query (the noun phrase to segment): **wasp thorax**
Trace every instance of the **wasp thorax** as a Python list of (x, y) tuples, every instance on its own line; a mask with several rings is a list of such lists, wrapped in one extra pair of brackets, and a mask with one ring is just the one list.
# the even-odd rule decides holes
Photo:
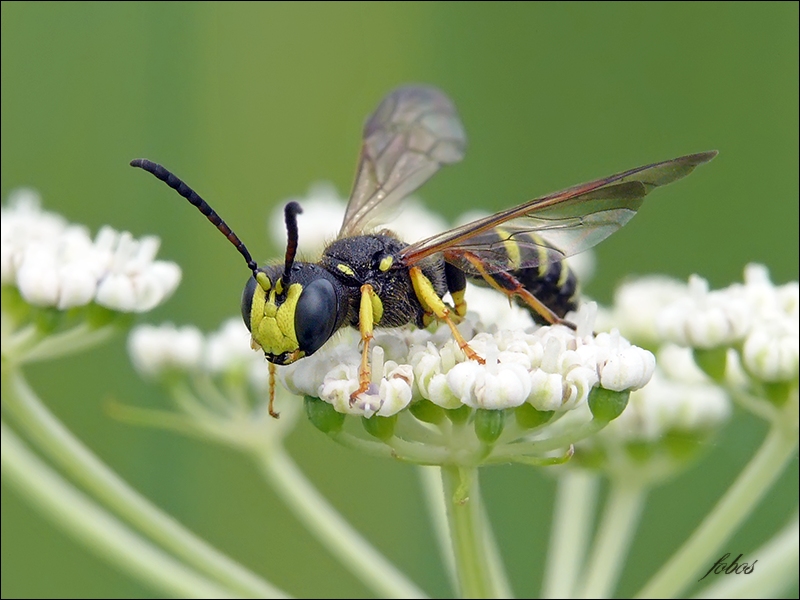
[(262, 348), (268, 361), (278, 364), (289, 364), (318, 350), (343, 323), (345, 314), (340, 314), (340, 300), (337, 288), (338, 282), (319, 266), (311, 263), (296, 263), (291, 269), (289, 285), (285, 284), (282, 269), (278, 266), (261, 268), (247, 283), (243, 291), (241, 308), (243, 319), (251, 333), (251, 340), (254, 348)]

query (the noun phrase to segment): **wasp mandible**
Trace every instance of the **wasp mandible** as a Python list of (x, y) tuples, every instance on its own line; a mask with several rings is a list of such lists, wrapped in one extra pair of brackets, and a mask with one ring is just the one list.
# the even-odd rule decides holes
[(435, 321), (446, 323), (467, 359), (483, 362), (455, 327), (466, 312), (465, 291), (467, 279), (490, 286), (529, 310), (537, 322), (573, 326), (563, 317), (577, 306), (577, 280), (563, 259), (594, 246), (631, 220), (650, 190), (679, 180), (716, 156), (716, 151), (692, 154), (630, 170), (543, 196), (409, 245), (388, 231), (377, 229), (383, 218), (443, 166), (463, 159), (467, 138), (453, 103), (441, 90), (426, 86), (408, 86), (390, 92), (366, 122), (355, 181), (338, 238), (327, 246), (318, 262), (295, 261), (298, 239), (297, 217), (302, 208), (294, 201), (284, 207), (288, 241), (283, 262), (259, 267), (237, 235), (197, 193), (164, 167), (143, 158), (129, 164), (146, 170), (169, 185), (203, 213), (242, 254), (252, 274), (243, 291), (241, 309), (254, 349), (262, 349), (271, 368), (269, 413), (277, 417), (273, 409), (275, 365), (286, 365), (317, 352), (340, 327), (357, 327), (363, 340), (358, 389), (351, 396), (351, 401), (370, 388), (369, 349), (374, 327), (426, 326)]

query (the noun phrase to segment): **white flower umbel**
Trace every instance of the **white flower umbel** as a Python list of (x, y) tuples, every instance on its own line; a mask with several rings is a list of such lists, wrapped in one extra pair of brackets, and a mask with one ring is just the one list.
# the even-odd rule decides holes
[(584, 463), (607, 471), (614, 476), (633, 476), (646, 479), (649, 484), (661, 481), (684, 464), (693, 452), (707, 446), (708, 438), (720, 429), (731, 415), (731, 404), (727, 394), (700, 370), (696, 366), (688, 349), (667, 345), (658, 353), (658, 366), (648, 386), (631, 394), (626, 410), (604, 430), (576, 447), (576, 464)]
[(127, 322), (124, 314), (148, 311), (165, 301), (176, 289), (182, 274), (175, 263), (154, 260), (160, 243), (154, 236), (136, 240), (128, 232), (121, 233), (104, 226), (93, 240), (85, 226), (70, 224), (59, 215), (42, 210), (38, 194), (29, 190), (20, 190), (11, 194), (8, 204), (2, 207), (1, 243), (3, 300), (3, 355), (20, 362), (44, 359), (75, 351), (104, 339), (114, 330), (113, 324)]
[[(407, 327), (379, 331), (372, 343), (372, 385), (369, 391), (351, 400), (350, 396), (358, 387), (358, 371), (361, 358), (358, 332), (347, 329), (313, 355), (278, 370), (278, 378), (290, 392), (326, 403), (339, 413), (375, 418), (401, 416), (424, 422), (427, 436), (449, 417), (474, 427), (479, 440), (459, 446), (451, 435), (441, 429), (442, 446), (436, 452), (418, 455), (406, 453), (419, 431), (398, 421), (397, 432), (387, 437), (397, 456), (411, 460), (444, 457), (448, 460), (485, 460), (492, 445), (505, 429), (503, 443), (520, 442), (546, 421), (554, 421), (575, 408), (585, 406), (594, 390), (603, 389), (608, 393), (624, 395), (647, 384), (656, 365), (652, 353), (632, 345), (616, 332), (591, 334), (594, 307), (591, 303), (571, 317), (579, 323), (577, 333), (564, 326), (531, 327), (527, 330), (486, 328), (476, 313), (470, 312), (460, 329), (473, 349), (485, 360), (484, 364), (467, 359), (445, 325), (430, 331)], [(569, 429), (559, 432), (560, 444), (538, 444), (549, 451), (570, 446)], [(496, 432), (485, 434), (483, 421), (490, 420)], [(506, 417), (520, 412), (516, 421), (506, 429)], [(518, 446), (523, 454), (539, 448), (535, 446)], [(506, 460), (513, 460), (513, 453), (497, 452)], [(548, 436), (540, 431), (535, 436), (539, 442)], [(333, 433), (339, 434), (339, 420)]]
[(268, 397), (268, 369), (262, 354), (250, 349), (250, 335), (240, 319), (229, 319), (216, 331), (205, 336), (193, 326), (179, 327), (169, 323), (158, 326), (143, 325), (134, 328), (129, 336), (128, 349), (134, 367), (146, 378), (160, 380), (167, 388), (180, 411), (179, 415), (130, 407), (119, 407), (120, 415), (127, 419), (168, 427), (179, 427), (238, 448), (260, 448), (281, 439), (291, 428), (299, 409), (298, 402), (288, 402), (284, 394), (275, 399), (282, 416), (279, 420), (270, 417), (267, 410)]
[[(656, 327), (665, 340), (693, 348), (699, 365), (710, 375), (721, 382), (726, 376), (729, 382), (739, 386), (748, 384), (748, 376), (755, 385), (781, 383), (796, 387), (798, 376), (798, 346), (800, 342), (798, 334), (798, 282), (792, 282), (778, 287), (770, 281), (767, 269), (761, 265), (752, 264), (745, 267), (744, 284), (735, 284), (720, 290), (709, 290), (708, 282), (694, 275), (690, 280), (688, 292), (663, 308), (655, 318)], [(735, 372), (739, 365), (744, 369), (744, 375)], [(729, 352), (734, 352), (736, 361), (729, 360)]]
[[(128, 346), (132, 361), (141, 374), (164, 385), (177, 408), (177, 412), (145, 409), (127, 406), (115, 406), (116, 415), (123, 420), (172, 429), (230, 446), (247, 454), (254, 459), (261, 473), (302, 524), (350, 570), (379, 596), (419, 598), (425, 595), (347, 523), (303, 475), (283, 448), (282, 441), (292, 430), (302, 406), (302, 399), (290, 397), (280, 388), (274, 404), (281, 414), (279, 420), (269, 415), (268, 408), (268, 367), (262, 352), (254, 352), (250, 346), (250, 335), (240, 318), (227, 320), (216, 332), (204, 336), (192, 327), (177, 328), (171, 324), (137, 327), (131, 334)], [(244, 594), (267, 598), (263, 592), (248, 592)]]
[(136, 240), (127, 232), (120, 233), (107, 226), (102, 228), (93, 241), (85, 227), (69, 224), (58, 215), (42, 210), (36, 195), (28, 190), (12, 194), (8, 205), (2, 208), (2, 282), (17, 287), (25, 300), (34, 306), (54, 307), (60, 310), (86, 305), (93, 302), (118, 312), (145, 312), (161, 303), (173, 293), (180, 280), (180, 270), (174, 263), (154, 260), (159, 246), (159, 240), (152, 236)]

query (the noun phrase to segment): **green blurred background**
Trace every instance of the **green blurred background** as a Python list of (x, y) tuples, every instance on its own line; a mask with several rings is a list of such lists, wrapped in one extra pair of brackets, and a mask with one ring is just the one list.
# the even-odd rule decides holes
[[(213, 329), (236, 312), (247, 273), (238, 254), (192, 208), (127, 164), (140, 155), (164, 163), (198, 189), (235, 229), (259, 261), (282, 252), (266, 235), (266, 218), (273, 206), (319, 180), (331, 180), (343, 194), (349, 190), (364, 118), (389, 89), (406, 82), (427, 82), (443, 88), (457, 102), (471, 147), (463, 163), (443, 171), (421, 191), (423, 198), (450, 219), (469, 207), (494, 211), (540, 194), (645, 163), (716, 147), (721, 155), (690, 178), (656, 194), (631, 225), (597, 248), (598, 271), (587, 292), (607, 303), (616, 284), (628, 274), (665, 273), (684, 278), (697, 271), (718, 287), (739, 279), (747, 261), (767, 263), (777, 283), (798, 278), (798, 3), (563, 4), (493, 3), (2, 3), (2, 196), (22, 184), (40, 189), (47, 207), (95, 230), (103, 224), (163, 238), (161, 256), (182, 265), (185, 279), (173, 299), (145, 318)], [(132, 373), (121, 336), (99, 350), (28, 371), (35, 387), (70, 428), (140, 491), (227, 553), (299, 596), (369, 596), (368, 592), (323, 551), (262, 482), (253, 465), (235, 453), (162, 432), (132, 427), (106, 417), (102, 405), (111, 398), (130, 404), (158, 405), (166, 402)], [(288, 442), (293, 455), (320, 489), (381, 550), (433, 595), (448, 595), (412, 467), (365, 457), (335, 445), (303, 421)], [(4, 483), (2, 490), (2, 596), (149, 596), (153, 592), (112, 569), (45, 521)], [(651, 496), (619, 592), (630, 596), (692, 530), (759, 444), (765, 428), (740, 414), (699, 463)], [(549, 477), (525, 467), (499, 467), (484, 471), (485, 494), (517, 594), (528, 596), (539, 593), (554, 487)], [(749, 553), (785, 520), (797, 500), (797, 460), (725, 551)]]

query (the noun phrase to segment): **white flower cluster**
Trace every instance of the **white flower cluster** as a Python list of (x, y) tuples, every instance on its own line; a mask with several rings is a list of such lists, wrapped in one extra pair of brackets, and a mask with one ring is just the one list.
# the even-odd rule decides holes
[(121, 312), (145, 312), (160, 304), (172, 294), (180, 281), (181, 271), (175, 263), (155, 260), (160, 241), (153, 236), (136, 240), (127, 232), (120, 233), (109, 227), (102, 227), (93, 242), (86, 227), (69, 223), (59, 215), (41, 210), (38, 194), (29, 190), (19, 190), (11, 195), (8, 206), (2, 207), (1, 234), (2, 284), (16, 286), (25, 300), (32, 305), (55, 307), (62, 310), (94, 303)]
[[(358, 387), (358, 369), (360, 358), (357, 332), (349, 331), (314, 355), (278, 370), (279, 378), (291, 392), (319, 397), (343, 413), (388, 416), (402, 410), (413, 400), (424, 399), (449, 410), (464, 405), (474, 408), (495, 409), (513, 408), (527, 402), (541, 411), (567, 411), (585, 403), (591, 388), (598, 385), (613, 391), (638, 389), (649, 381), (655, 366), (654, 355), (629, 343), (616, 332), (593, 335), (588, 323), (576, 332), (562, 326), (541, 327), (530, 333), (520, 330), (500, 330), (492, 334), (472, 314), (461, 330), (472, 329), (469, 344), (486, 361), (484, 365), (467, 359), (444, 325), (434, 332), (407, 329), (383, 330), (376, 335), (372, 363), (374, 387), (351, 404), (350, 396)], [(575, 319), (587, 322), (592, 308), (589, 304)]]
[(605, 441), (615, 444), (631, 441), (642, 442), (659, 442), (667, 433), (678, 432), (685, 434), (701, 434), (714, 430), (728, 419), (731, 413), (731, 404), (726, 393), (709, 379), (694, 363), (689, 349), (666, 345), (658, 352), (658, 366), (650, 383), (642, 389), (632, 393), (625, 411), (598, 435)]
[(643, 279), (624, 285), (617, 294), (618, 305), (614, 314), (622, 332), (634, 338), (658, 339), (701, 350), (729, 347), (741, 348), (741, 361), (747, 372), (759, 380), (772, 382), (798, 379), (799, 311), (800, 302), (797, 281), (776, 287), (770, 280), (767, 269), (761, 265), (752, 264), (745, 267), (744, 282), (719, 290), (709, 290), (708, 282), (696, 275), (690, 278), (688, 286), (672, 280)]
[(169, 322), (158, 326), (144, 325), (135, 327), (129, 336), (128, 345), (129, 354), (135, 367), (143, 376), (156, 378), (163, 374), (172, 372), (189, 373), (205, 373), (213, 375), (237, 372), (245, 374), (256, 389), (266, 389), (268, 382), (268, 368), (262, 353), (254, 352), (250, 347), (250, 335), (240, 318), (231, 318), (225, 322), (219, 330), (205, 336), (194, 326), (177, 327)]

